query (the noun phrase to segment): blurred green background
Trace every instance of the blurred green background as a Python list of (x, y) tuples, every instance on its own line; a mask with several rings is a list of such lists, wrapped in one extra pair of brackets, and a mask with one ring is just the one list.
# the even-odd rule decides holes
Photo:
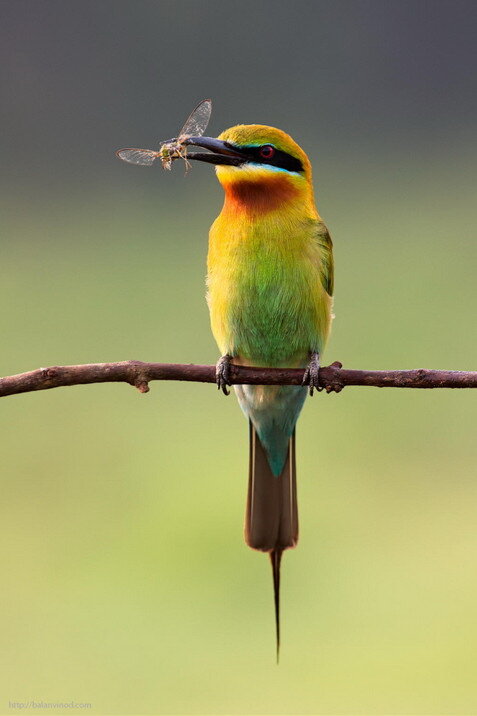
[[(248, 457), (248, 428), (234, 398), (225, 399), (208, 384), (154, 383), (146, 396), (125, 385), (84, 386), (4, 398), (1, 402), (1, 466), (0, 713), (12, 713), (14, 700), (91, 702), (93, 714), (476, 714), (477, 486), (476, 395), (471, 391), (425, 391), (349, 388), (339, 395), (318, 395), (306, 405), (298, 429), (301, 543), (283, 563), (283, 645), (280, 667), (275, 666), (271, 576), (267, 558), (246, 548), (242, 536)], [(223, 200), (210, 166), (195, 166), (186, 178), (180, 165), (171, 172), (127, 166), (116, 159), (113, 150), (127, 145), (151, 147), (174, 133), (197, 101), (213, 97), (212, 135), (238, 122), (270, 123), (291, 132), (313, 161), (318, 206), (334, 237), (336, 262), (336, 321), (325, 359), (356, 368), (476, 368), (476, 167), (475, 2), (378, 1), (240, 2), (15, 0), (1, 3), (1, 331), (0, 374), (6, 375), (47, 365), (137, 359), (167, 362), (215, 363), (218, 353), (209, 330), (204, 284), (207, 231)]]

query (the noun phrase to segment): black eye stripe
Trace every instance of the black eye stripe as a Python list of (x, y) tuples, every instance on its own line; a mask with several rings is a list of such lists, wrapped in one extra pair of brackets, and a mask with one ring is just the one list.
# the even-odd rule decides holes
[(259, 164), (275, 166), (282, 169), (293, 172), (303, 172), (304, 168), (300, 160), (285, 152), (275, 148), (274, 156), (269, 159), (264, 159), (260, 154), (261, 146), (240, 146), (225, 142), (226, 146), (240, 153), (243, 157), (244, 163), (251, 162)]

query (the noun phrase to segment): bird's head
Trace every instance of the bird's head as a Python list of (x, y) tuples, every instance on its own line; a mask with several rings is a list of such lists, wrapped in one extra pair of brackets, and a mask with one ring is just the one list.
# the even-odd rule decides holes
[(187, 144), (207, 149), (208, 153), (194, 152), (188, 153), (188, 158), (215, 164), (218, 178), (232, 204), (248, 208), (254, 208), (262, 212), (282, 208), (290, 202), (299, 205), (308, 204), (314, 207), (311, 164), (306, 154), (290, 136), (281, 130), (263, 125), (238, 125), (224, 131), (218, 138), (202, 137), (191, 137), (186, 140)]

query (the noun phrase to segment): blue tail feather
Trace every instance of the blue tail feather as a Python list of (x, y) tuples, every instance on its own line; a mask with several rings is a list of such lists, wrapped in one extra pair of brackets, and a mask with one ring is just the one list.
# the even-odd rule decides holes
[(258, 434), (261, 443), (265, 449), (270, 467), (275, 477), (280, 475), (286, 462), (289, 440), (293, 432), (307, 394), (307, 389), (299, 386), (260, 386), (244, 385), (235, 387), (240, 405), (243, 411), (252, 422)]

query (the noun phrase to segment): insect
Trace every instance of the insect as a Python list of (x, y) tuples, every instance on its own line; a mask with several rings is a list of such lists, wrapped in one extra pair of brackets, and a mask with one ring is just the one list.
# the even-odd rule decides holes
[(177, 137), (162, 142), (159, 150), (154, 150), (135, 148), (124, 148), (115, 152), (120, 159), (133, 164), (148, 166), (152, 165), (159, 158), (164, 168), (170, 170), (175, 159), (184, 159), (186, 166), (186, 170), (191, 166), (187, 159), (187, 147), (184, 143), (186, 139), (192, 136), (202, 136), (206, 129), (210, 119), (212, 108), (212, 103), (210, 98), (202, 101), (196, 106), (188, 117), (181, 129)]

